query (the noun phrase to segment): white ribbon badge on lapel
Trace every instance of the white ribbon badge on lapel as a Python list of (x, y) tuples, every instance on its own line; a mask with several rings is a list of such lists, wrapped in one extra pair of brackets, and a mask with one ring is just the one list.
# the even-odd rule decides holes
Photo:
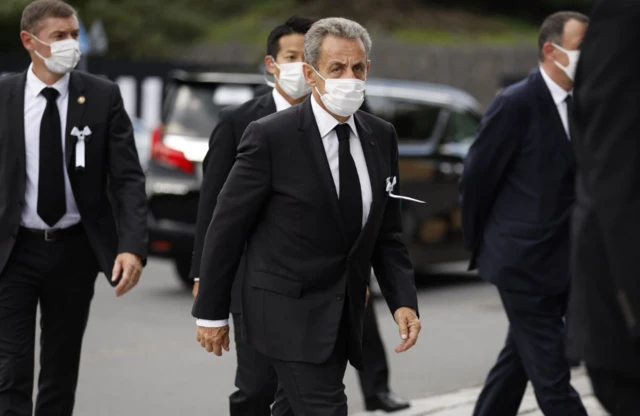
[(402, 199), (415, 202), (422, 203), (426, 203), (423, 201), (419, 200), (408, 197), (401, 196), (393, 194), (393, 189), (397, 182), (397, 180), (395, 176), (394, 177), (390, 177), (386, 179), (386, 191), (390, 197), (398, 199)]
[(77, 138), (75, 153), (76, 157), (76, 169), (85, 167), (85, 144), (86, 136), (91, 135), (91, 131), (88, 126), (85, 126), (83, 130), (78, 129), (78, 128), (74, 126), (70, 134)]

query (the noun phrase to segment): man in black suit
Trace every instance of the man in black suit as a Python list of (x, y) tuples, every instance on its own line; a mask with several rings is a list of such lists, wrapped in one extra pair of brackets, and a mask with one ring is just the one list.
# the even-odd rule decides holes
[(570, 282), (569, 263), (570, 216), (574, 200), (575, 159), (570, 141), (575, 135), (572, 119), (572, 83), (579, 49), (588, 21), (586, 15), (570, 12), (559, 12), (547, 18), (541, 27), (539, 39), (540, 68), (535, 70), (524, 80), (503, 90), (486, 111), (478, 135), (465, 161), (465, 167), (460, 186), (465, 244), (473, 253), (470, 268), (477, 267), (482, 278), (496, 285), (510, 323), (506, 344), (488, 378), (476, 405), (474, 416), (508, 416), (517, 414), (528, 381), (532, 382), (538, 403), (546, 416), (587, 415), (578, 394), (570, 385), (569, 364), (565, 355), (564, 319)]
[[(240, 143), (237, 159), (221, 192), (205, 240), (199, 290), (192, 313), (198, 320), (198, 341), (210, 352), (220, 355), (229, 348), (229, 328), (226, 324), (235, 274), (242, 257), (245, 269), (241, 295), (244, 337), (248, 343), (270, 359), (279, 380), (273, 414), (347, 415), (343, 378), (348, 358), (357, 369), (362, 367), (361, 339), (370, 264), (374, 268), (383, 293), (400, 329), (402, 343), (395, 351), (404, 352), (415, 344), (420, 327), (412, 268), (403, 242), (399, 200), (390, 197), (386, 180), (398, 176), (397, 139), (392, 125), (356, 109), (362, 104), (371, 40), (366, 30), (356, 23), (345, 19), (333, 18), (317, 21), (305, 36), (305, 76), (314, 94), (299, 105), (249, 124)], [(203, 320), (218, 321), (218, 327), (205, 327)]]
[[(221, 111), (220, 120), (212, 134), (208, 151), (203, 163), (203, 177), (200, 194), (191, 275), (195, 281), (193, 291), (195, 297), (198, 292), (201, 260), (205, 236), (215, 209), (218, 196), (235, 161), (238, 146), (243, 133), (250, 123), (268, 115), (284, 110), (300, 103), (309, 95), (310, 89), (305, 80), (302, 68), (304, 60), (304, 35), (313, 24), (312, 20), (295, 16), (272, 30), (267, 41), (267, 54), (265, 58), (265, 66), (268, 72), (274, 76), (276, 82), (273, 90), (242, 105), (228, 108)], [(240, 266), (232, 291), (232, 299), (230, 309), (233, 319), (237, 358), (237, 365), (235, 383), (238, 389), (230, 397), (230, 415), (235, 416), (251, 415), (260, 416), (269, 416), (277, 387), (277, 377), (269, 359), (244, 341), (241, 334), (241, 313), (240, 290), (242, 284), (243, 268)]]
[(39, 303), (41, 311), (41, 366), (35, 416), (72, 415), (78, 375), (82, 341), (98, 271), (104, 271), (118, 296), (130, 290), (138, 281), (146, 254), (146, 200), (143, 174), (137, 155), (130, 121), (124, 109), (118, 87), (109, 81), (72, 70), (80, 57), (78, 42), (79, 26), (75, 10), (60, 0), (39, 0), (28, 5), (23, 12), (21, 38), (32, 59), (32, 65), (24, 73), (0, 78), (0, 415), (33, 416), (34, 345), (36, 312)]
[(640, 415), (640, 280), (638, 272), (638, 237), (640, 233), (640, 188), (638, 184), (640, 155), (640, 77), (640, 62), (637, 58), (637, 46), (640, 39), (640, 4), (633, 0), (607, 0), (594, 3), (591, 23), (584, 42), (576, 79), (576, 121), (579, 135), (574, 144), (578, 165), (576, 206), (573, 215), (573, 280), (569, 306), (568, 337), (568, 350), (571, 358), (585, 361), (596, 396), (613, 416)]
[[(243, 133), (249, 123), (302, 102), (310, 93), (310, 87), (306, 83), (302, 69), (304, 58), (304, 35), (312, 24), (312, 20), (294, 16), (271, 32), (267, 41), (266, 70), (275, 77), (274, 89), (242, 105), (227, 108), (220, 112), (220, 120), (210, 139), (210, 148), (203, 162), (203, 172), (191, 273), (194, 280), (193, 295), (197, 297), (204, 239), (216, 205), (217, 197), (235, 161), (237, 149)], [(235, 383), (238, 390), (230, 396), (230, 415), (270, 415), (277, 384), (277, 378), (268, 358), (251, 347), (242, 339), (241, 328), (240, 290), (243, 272), (240, 266), (232, 291), (231, 311), (234, 325), (234, 338), (236, 342), (237, 364)], [(373, 307), (368, 302), (364, 320), (363, 348), (364, 370), (358, 372), (360, 382), (367, 410), (395, 411), (410, 407), (408, 402), (391, 391), (389, 387), (389, 370)], [(369, 112), (365, 102), (360, 109)]]

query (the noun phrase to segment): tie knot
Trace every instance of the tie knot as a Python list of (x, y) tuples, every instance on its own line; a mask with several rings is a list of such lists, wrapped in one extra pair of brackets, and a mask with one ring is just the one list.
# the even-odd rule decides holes
[(41, 91), (41, 94), (45, 97), (48, 102), (51, 102), (56, 100), (59, 94), (57, 90), (55, 88), (47, 87)]
[(346, 140), (348, 141), (350, 137), (350, 128), (348, 124), (340, 124), (335, 127), (339, 142)]
[(566, 98), (565, 97), (565, 101), (568, 105), (572, 105), (573, 103), (573, 99), (572, 94), (568, 94)]

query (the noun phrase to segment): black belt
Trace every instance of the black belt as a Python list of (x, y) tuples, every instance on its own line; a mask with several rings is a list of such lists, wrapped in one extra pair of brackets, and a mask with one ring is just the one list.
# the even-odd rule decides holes
[(80, 222), (67, 228), (51, 229), (47, 230), (27, 228), (25, 227), (20, 227), (20, 231), (27, 235), (41, 239), (49, 242), (58, 241), (67, 237), (73, 236), (81, 233), (85, 230)]

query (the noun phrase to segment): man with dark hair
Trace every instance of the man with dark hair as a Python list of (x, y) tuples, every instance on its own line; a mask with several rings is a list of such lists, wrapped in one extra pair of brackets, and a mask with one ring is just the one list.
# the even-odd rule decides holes
[[(274, 76), (276, 82), (273, 90), (241, 105), (228, 108), (221, 111), (219, 121), (210, 138), (209, 149), (203, 163), (203, 173), (198, 210), (191, 274), (195, 281), (193, 291), (193, 295), (197, 297), (204, 239), (216, 206), (218, 196), (235, 161), (238, 146), (243, 133), (249, 123), (302, 102), (311, 91), (305, 81), (302, 69), (304, 58), (304, 35), (313, 24), (312, 20), (301, 17), (293, 16), (283, 24), (273, 29), (268, 38), (267, 53), (264, 60), (267, 71)], [(269, 360), (243, 340), (240, 295), (244, 268), (240, 267), (234, 284), (231, 311), (233, 319), (237, 358), (237, 366), (235, 384), (238, 389), (230, 397), (230, 416), (261, 415), (269, 416), (277, 387), (277, 378)], [(216, 324), (205, 322), (201, 321), (201, 325)]]
[(596, 397), (613, 416), (640, 415), (640, 277), (638, 270), (640, 223), (640, 117), (640, 61), (637, 56), (637, 46), (640, 39), (640, 3), (635, 0), (601, 0), (594, 4), (591, 23), (583, 44), (581, 58), (576, 77), (576, 119), (579, 135), (574, 145), (578, 162), (577, 198), (572, 221), (573, 279), (569, 306), (568, 337), (568, 350), (570, 358), (585, 361)]
[(470, 269), (477, 267), (482, 278), (496, 285), (509, 321), (509, 328), (505, 346), (489, 375), (474, 412), (475, 416), (508, 416), (517, 415), (528, 381), (532, 383), (539, 406), (546, 416), (587, 415), (578, 394), (571, 386), (569, 364), (565, 355), (565, 339), (564, 320), (570, 283), (569, 263), (570, 217), (575, 197), (574, 180), (576, 166), (571, 141), (574, 136), (572, 86), (580, 48), (588, 20), (586, 16), (572, 12), (559, 12), (547, 18), (540, 29), (540, 68), (532, 71), (526, 79), (507, 88), (498, 95), (485, 113), (478, 135), (467, 156), (460, 186), (465, 246), (473, 252)]
[(119, 297), (137, 285), (145, 259), (147, 248), (145, 180), (137, 155), (131, 122), (125, 111), (118, 86), (110, 81), (73, 70), (79, 59), (79, 23), (74, 9), (61, 0), (38, 0), (28, 5), (23, 12), (20, 37), (32, 60), (30, 67), (22, 73), (0, 79), (0, 232), (0, 415), (33, 416), (34, 351), (36, 311), (39, 303), (41, 314), (41, 354), (36, 416), (70, 416), (73, 412), (83, 338), (97, 275), (103, 270)]

